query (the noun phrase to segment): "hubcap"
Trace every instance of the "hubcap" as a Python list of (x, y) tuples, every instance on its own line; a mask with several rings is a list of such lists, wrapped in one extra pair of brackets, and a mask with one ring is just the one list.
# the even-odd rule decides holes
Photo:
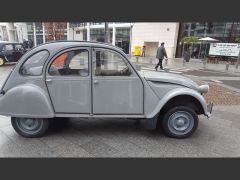
[(28, 118), (19, 118), (15, 121), (17, 121), (17, 125), (20, 130), (24, 132), (29, 134), (33, 134), (38, 132), (42, 125), (42, 121), (38, 119)]
[(189, 113), (185, 111), (178, 111), (174, 113), (170, 116), (168, 123), (169, 130), (173, 133), (179, 135), (184, 135), (191, 131), (194, 125), (194, 120), (193, 116)]

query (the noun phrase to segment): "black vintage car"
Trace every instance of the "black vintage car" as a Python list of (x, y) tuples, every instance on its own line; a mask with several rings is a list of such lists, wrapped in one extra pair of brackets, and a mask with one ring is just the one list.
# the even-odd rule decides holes
[(23, 44), (16, 42), (14, 42), (0, 41), (0, 66), (3, 66), (5, 63), (10, 62), (17, 62), (26, 51), (26, 50), (23, 45)]

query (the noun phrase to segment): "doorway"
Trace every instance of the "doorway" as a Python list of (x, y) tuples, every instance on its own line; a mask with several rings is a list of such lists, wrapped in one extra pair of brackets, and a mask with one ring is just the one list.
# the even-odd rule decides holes
[(156, 54), (159, 44), (159, 42), (144, 42), (144, 44), (146, 47), (146, 56), (156, 56)]

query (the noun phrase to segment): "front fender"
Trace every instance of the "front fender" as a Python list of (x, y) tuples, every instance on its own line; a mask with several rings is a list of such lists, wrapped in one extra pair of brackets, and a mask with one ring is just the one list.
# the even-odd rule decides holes
[(172, 90), (165, 94), (163, 98), (161, 99), (160, 100), (155, 109), (145, 117), (150, 118), (152, 118), (157, 115), (165, 104), (171, 99), (177, 96), (182, 95), (188, 95), (193, 97), (197, 100), (199, 101), (202, 106), (204, 113), (204, 115), (208, 115), (207, 109), (207, 105), (205, 100), (203, 96), (196, 91), (192, 89), (188, 88), (176, 88)]
[(51, 102), (50, 102), (48, 94), (42, 89), (38, 86), (30, 84), (21, 84), (10, 89), (4, 94), (0, 95), (0, 114), (3, 115), (11, 116), (16, 117), (23, 117), (42, 118), (47, 118), (54, 117), (54, 113)]

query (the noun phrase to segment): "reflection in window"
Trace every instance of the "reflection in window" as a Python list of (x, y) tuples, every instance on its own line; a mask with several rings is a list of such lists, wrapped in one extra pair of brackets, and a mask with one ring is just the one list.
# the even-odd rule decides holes
[(13, 49), (13, 45), (9, 45), (11, 44), (3, 46), (3, 51), (12, 51)]
[(95, 56), (96, 54), (95, 76), (129, 76), (131, 73), (130, 69), (128, 68), (127, 64), (124, 60), (119, 54), (111, 52), (112, 51), (102, 50), (97, 50)]
[(89, 58), (88, 51), (84, 49), (80, 49), (82, 50), (74, 50), (66, 52), (62, 54), (55, 59), (51, 65), (49, 70), (49, 74), (55, 76), (59, 75), (60, 76), (88, 76), (89, 72), (88, 64)]

